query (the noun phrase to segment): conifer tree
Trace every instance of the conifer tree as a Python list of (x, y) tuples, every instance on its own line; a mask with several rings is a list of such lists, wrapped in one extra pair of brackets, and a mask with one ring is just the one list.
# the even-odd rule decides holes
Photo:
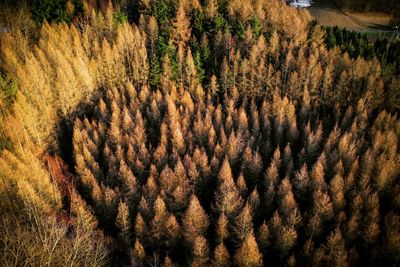
[(167, 219), (168, 221), (169, 214), (167, 210), (164, 202), (160, 196), (158, 196), (154, 203), (154, 207), (153, 208), (154, 212), (154, 216), (151, 221), (150, 225), (151, 229), (152, 240), (154, 244), (163, 242), (164, 240), (165, 242), (164, 237), (166, 233), (165, 230)]
[(166, 238), (165, 244), (168, 250), (173, 247), (174, 247), (179, 240), (181, 233), (180, 234), (181, 230), (180, 225), (179, 225), (175, 216), (171, 214), (168, 218), (165, 225), (166, 229), (165, 228), (166, 234), (165, 232)]
[(194, 240), (192, 253), (193, 255), (193, 259), (190, 265), (194, 267), (207, 265), (207, 264), (209, 260), (209, 250), (208, 246), (207, 241), (203, 236), (196, 236)]
[(301, 216), (297, 206), (297, 204), (292, 191), (292, 187), (290, 182), (288, 178), (286, 176), (286, 178), (282, 180), (280, 186), (279, 184), (277, 195), (278, 193), (279, 201), (279, 205), (280, 215), (281, 213), (286, 224), (293, 226), (297, 225), (300, 221), (301, 220)]
[(171, 267), (175, 266), (169, 256), (166, 256), (164, 260), (163, 267)]
[(212, 262), (214, 266), (223, 267), (229, 266), (230, 264), (230, 257), (229, 253), (223, 243), (221, 243), (215, 248), (214, 253), (213, 260)]
[(120, 231), (120, 234), (121, 238), (125, 244), (129, 246), (131, 231), (131, 227), (129, 215), (129, 211), (128, 206), (124, 202), (120, 201), (118, 208), (118, 211), (116, 219), (116, 225)]
[(207, 216), (200, 204), (199, 201), (195, 195), (192, 195), (190, 199), (188, 208), (184, 216), (183, 221), (183, 227), (185, 239), (190, 243), (193, 243), (196, 236), (204, 235), (207, 229), (209, 224)]
[(330, 265), (335, 266), (348, 266), (348, 257), (346, 248), (345, 243), (342, 237), (341, 233), (339, 229), (336, 229), (335, 231), (331, 233), (328, 237), (327, 244), (327, 260)]
[(236, 184), (237, 187), (240, 192), (240, 195), (243, 197), (241, 198), (245, 198), (248, 192), (248, 190), (246, 182), (242, 173), (241, 173), (237, 179)]
[(190, 21), (187, 17), (186, 12), (184, 8), (183, 1), (179, 1), (179, 5), (177, 11), (175, 19), (173, 22), (172, 38), (173, 38), (178, 47), (185, 47), (186, 43), (189, 39), (191, 35)]
[(246, 179), (247, 184), (251, 189), (257, 181), (260, 174), (263, 168), (262, 161), (260, 154), (258, 153), (253, 154), (250, 147), (248, 145), (245, 150), (244, 149), (242, 168), (243, 168), (244, 175)]
[(146, 256), (144, 248), (141, 243), (137, 240), (136, 239), (132, 253), (132, 256), (131, 261), (133, 265), (141, 265), (144, 261)]
[(98, 224), (98, 223), (94, 215), (92, 210), (86, 205), (84, 201), (78, 194), (74, 193), (71, 196), (71, 212), (76, 216), (77, 220), (77, 224), (79, 227), (83, 227), (83, 229), (92, 231), (96, 229)]
[(150, 83), (152, 86), (156, 86), (159, 84), (161, 76), (161, 69), (160, 64), (156, 55), (154, 54), (153, 54), (150, 59), (150, 71), (149, 75)]
[(399, 256), (398, 252), (400, 251), (399, 241), (400, 237), (399, 233), (400, 231), (399, 223), (400, 221), (400, 216), (396, 215), (392, 211), (385, 216), (385, 231), (386, 229), (385, 236), (385, 249), (387, 254), (392, 258), (396, 260), (398, 260)]
[(271, 236), (268, 225), (264, 222), (260, 227), (257, 234), (257, 242), (259, 245), (260, 250), (261, 252), (265, 252), (268, 248), (270, 245), (270, 240)]
[(216, 209), (221, 213), (225, 214), (229, 218), (236, 216), (239, 210), (242, 205), (242, 201), (243, 201), (235, 184), (232, 176), (232, 172), (229, 163), (227, 159), (225, 159), (219, 172), (218, 177), (219, 183), (219, 187), (216, 193)]
[(344, 187), (344, 181), (340, 174), (338, 174), (334, 176), (330, 182), (330, 189), (331, 197), (333, 204), (333, 205), (335, 212), (341, 211), (344, 207), (345, 206)]
[(143, 241), (144, 239), (145, 241), (148, 236), (148, 235), (146, 223), (143, 218), (140, 212), (138, 212), (134, 223), (135, 234), (138, 239)]
[(313, 211), (325, 221), (329, 221), (333, 216), (333, 206), (329, 196), (326, 192), (320, 190), (316, 190), (315, 192), (314, 190), (313, 203)]
[(231, 232), (235, 243), (237, 244), (241, 244), (247, 236), (249, 233), (253, 231), (253, 224), (252, 220), (253, 216), (251, 207), (249, 203), (246, 203), (243, 208), (241, 212), (234, 218), (234, 222), (232, 228), (233, 228)]
[[(315, 26), (305, 11), (292, 9), (280, 1), (251, 0), (215, 1), (143, 0), (128, 6), (127, 1), (84, 1), (84, 16), (79, 14), (78, 1), (64, 1), (63, 10), (72, 23), (42, 23), (36, 32), (26, 14), (0, 5), (0, 24), (11, 29), (0, 38), (0, 105), (1, 112), (0, 143), (0, 234), (4, 265), (92, 265), (175, 266), (174, 261), (180, 265), (261, 266), (263, 262), (289, 266), (302, 265), (399, 265), (399, 150), (400, 122), (395, 114), (399, 105), (396, 96), (398, 78), (397, 45), (390, 42), (371, 46), (366, 39), (348, 31)], [(128, 14), (130, 22), (122, 18), (129, 9), (139, 11)], [(334, 38), (341, 45), (330, 48)], [(376, 51), (376, 59), (367, 59)]]
[(216, 226), (216, 238), (217, 242), (221, 243), (226, 239), (227, 239), (229, 235), (228, 228), (228, 223), (229, 223), (228, 219), (224, 213), (222, 213), (219, 217)]
[(205, 10), (205, 15), (207, 19), (213, 20), (216, 16), (218, 13), (218, 2), (215, 0), (208, 0), (204, 12)]
[(262, 254), (259, 251), (257, 243), (254, 236), (253, 232), (250, 232), (245, 239), (243, 243), (239, 249), (235, 252), (234, 259), (236, 265), (241, 266), (263, 266)]

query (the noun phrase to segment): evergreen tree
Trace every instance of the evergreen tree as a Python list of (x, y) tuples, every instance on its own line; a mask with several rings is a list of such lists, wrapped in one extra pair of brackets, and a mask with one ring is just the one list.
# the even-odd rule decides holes
[(153, 54), (150, 59), (150, 74), (149, 72), (150, 78), (150, 84), (153, 86), (158, 86), (159, 83), (161, 78), (161, 73), (162, 75), (160, 64), (156, 55), (154, 54)]

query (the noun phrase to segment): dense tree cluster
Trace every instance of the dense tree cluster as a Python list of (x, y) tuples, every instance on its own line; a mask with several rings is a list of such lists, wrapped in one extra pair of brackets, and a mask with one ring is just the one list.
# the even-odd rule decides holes
[(264, 263), (314, 265), (334, 264), (340, 266), (366, 264), (363, 254), (375, 251), (367, 260), (376, 264), (395, 262), (398, 245), (391, 241), (393, 228), (388, 228), (387, 224), (395, 223), (398, 193), (399, 161), (400, 124), (395, 117), (383, 111), (371, 122), (370, 113), (361, 99), (356, 108), (350, 108), (343, 114), (327, 120), (319, 119), (306, 91), (304, 99), (297, 104), (275, 93), (271, 102), (265, 99), (258, 105), (253, 100), (239, 100), (232, 92), (226, 93), (221, 101), (215, 101), (211, 90), (204, 90), (200, 85), (191, 93), (188, 87), (151, 91), (145, 85), (138, 89), (128, 82), (125, 86), (113, 87), (95, 99), (91, 118), (84, 116), (75, 120), (73, 135), (74, 154), (80, 189), (104, 230), (115, 234), (129, 261), (170, 261), (184, 265), (214, 265), (260, 266)]
[[(367, 46), (359, 45), (356, 52), (344, 43), (354, 34), (342, 31), (343, 43), (330, 43), (328, 36), (340, 36), (338, 28), (329, 33), (311, 22), (308, 13), (288, 7), (281, 0), (210, 0), (206, 1), (142, 0), (138, 1), (84, 1), (82, 15), (69, 25), (43, 23), (37, 33), (28, 12), (21, 12), (22, 20), (9, 19), (13, 31), (1, 34), (0, 51), (1, 126), (0, 187), (0, 247), (4, 248), (1, 258), (6, 266), (41, 265), (101, 266), (105, 265), (136, 266), (333, 266), (396, 265), (400, 259), (400, 121), (396, 112), (400, 107), (399, 59), (364, 54)], [(372, 51), (385, 51), (384, 44)]]
[(371, 42), (366, 34), (357, 33), (346, 29), (341, 29), (336, 26), (332, 27), (327, 26), (323, 27), (325, 31), (324, 39), (326, 44), (329, 49), (333, 49), (337, 46), (341, 47), (342, 52), (347, 52), (351, 58), (356, 58), (360, 57), (371, 60), (375, 57), (380, 61), (381, 65), (392, 64), (396, 73), (400, 72), (399, 58), (400, 58), (400, 41), (391, 41), (386, 38), (380, 40), (379, 38), (372, 43)]

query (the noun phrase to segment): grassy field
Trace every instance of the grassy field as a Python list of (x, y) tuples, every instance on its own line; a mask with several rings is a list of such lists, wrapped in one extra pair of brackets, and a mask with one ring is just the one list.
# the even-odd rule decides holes
[(389, 14), (376, 12), (377, 13), (359, 13), (340, 10), (332, 0), (316, 0), (307, 9), (312, 17), (319, 21), (320, 24), (327, 26), (337, 26), (339, 27), (366, 33), (373, 38), (383, 37), (390, 38), (393, 32), (389, 24), (392, 17)]
[(320, 24), (327, 26), (337, 26), (341, 28), (347, 28), (355, 30), (359, 30), (363, 29), (363, 26), (353, 19), (339, 10), (333, 1), (325, 0), (314, 1), (312, 6), (307, 9), (312, 17), (319, 21)]
[(370, 13), (372, 12), (366, 13), (345, 12), (352, 18), (352, 19), (357, 21), (365, 26), (369, 28), (378, 29), (390, 29), (389, 24), (390, 26), (390, 21), (392, 18), (392, 16), (388, 14), (384, 13), (376, 12)]

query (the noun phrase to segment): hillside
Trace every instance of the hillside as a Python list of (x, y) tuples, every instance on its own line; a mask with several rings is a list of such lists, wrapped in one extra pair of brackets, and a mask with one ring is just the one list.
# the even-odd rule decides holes
[(400, 91), (400, 43), (380, 40), (370, 45), (360, 34), (335, 28), (325, 28), (313, 22), (308, 12), (289, 7), (281, 0), (211, 0), (205, 1), (165, 0), (117, 1), (58, 1), (9, 2), (0, 7), (0, 22), (5, 30), (0, 33), (0, 246), (0, 266), (330, 266), (397, 266), (400, 260)]
[(334, 1), (326, 0), (317, 0), (312, 2), (310, 6), (306, 8), (312, 18), (317, 20), (322, 25), (330, 27), (337, 27), (368, 34), (367, 36), (374, 41), (378, 38), (385, 39), (383, 38), (391, 39), (395, 37), (394, 30), (392, 26), (397, 25), (393, 14), (380, 11), (368, 10), (370, 11), (347, 9)]

